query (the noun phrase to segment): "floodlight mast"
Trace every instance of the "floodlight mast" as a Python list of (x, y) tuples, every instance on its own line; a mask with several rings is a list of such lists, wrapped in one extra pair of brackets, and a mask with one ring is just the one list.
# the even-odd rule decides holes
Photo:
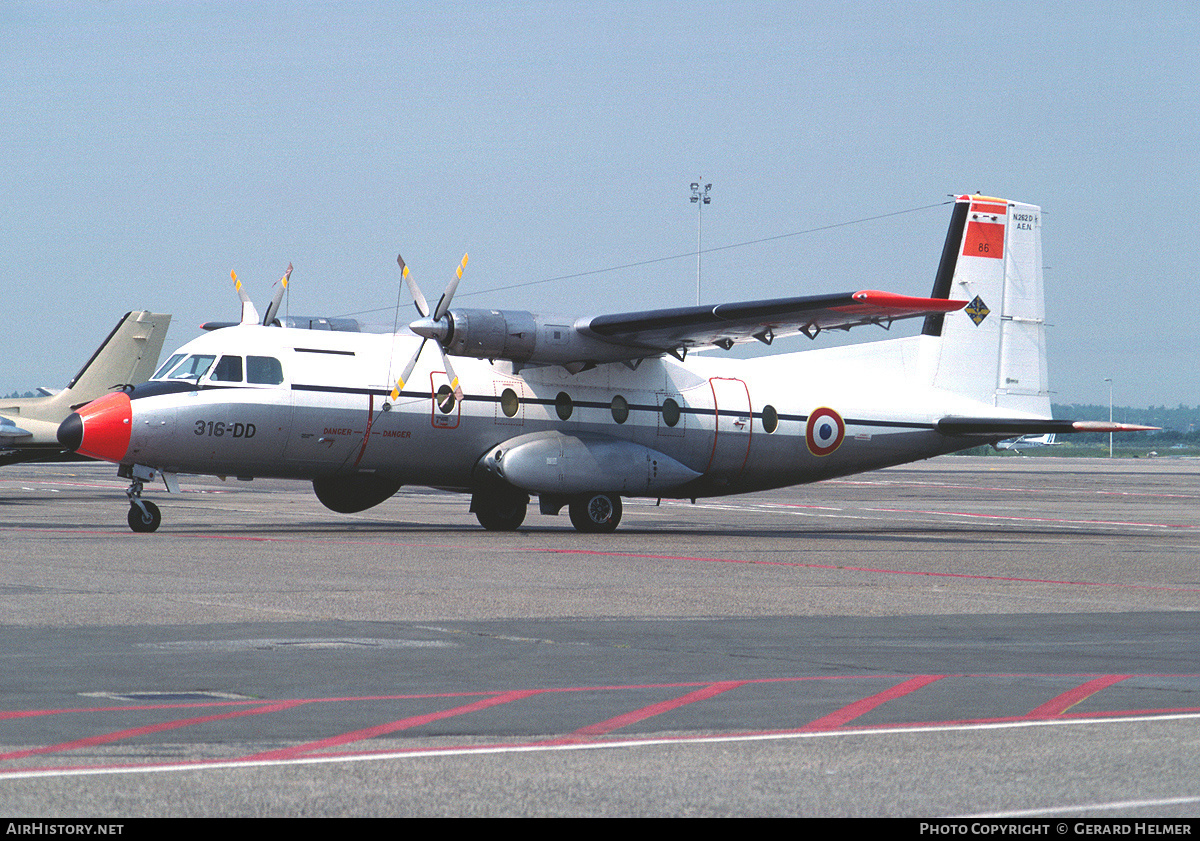
[(700, 298), (701, 278), (702, 207), (712, 202), (709, 193), (713, 184), (705, 184), (701, 192), (701, 182), (694, 182), (690, 184), (692, 193), (690, 201), (697, 204), (698, 214), (697, 259), (696, 302), (698, 307), (701, 302)]
[[(1111, 377), (1107, 377), (1103, 380), (1109, 384), (1109, 423), (1113, 423), (1113, 380)], [(1109, 435), (1109, 459), (1113, 458), (1113, 434), (1110, 430)]]

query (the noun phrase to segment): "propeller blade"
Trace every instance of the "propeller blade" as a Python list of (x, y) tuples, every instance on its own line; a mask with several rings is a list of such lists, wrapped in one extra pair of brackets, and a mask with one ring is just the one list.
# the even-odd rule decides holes
[(241, 324), (259, 324), (259, 316), (257, 311), (247, 293), (238, 279), (235, 271), (231, 270), (231, 277), (242, 304)]
[(419, 313), (424, 317), (429, 317), (430, 310), (427, 302), (421, 291), (414, 281), (410, 276), (409, 269), (403, 260), (401, 255), (398, 255), (397, 261), (402, 271), (402, 276), (408, 286), (415, 305)]
[(441, 355), (446, 374), (450, 382), (450, 386), (456, 400), (462, 401), (464, 393), (457, 375), (450, 363), (449, 358), (442, 349), (440, 343), (436, 345)]
[(468, 261), (468, 255), (464, 254), (461, 262), (456, 271), (456, 276), (450, 282), (438, 303), (433, 316), (434, 321), (439, 321), (446, 313), (449, 309), (451, 302)]
[(262, 323), (265, 326), (269, 326), (275, 318), (279, 309), (284, 293), (286, 290), (293, 268), (290, 262), (286, 271), (280, 281), (280, 287), (275, 294), (263, 318)]
[(391, 398), (394, 402), (398, 398), (413, 370), (425, 345), (427, 339), (422, 339), (421, 343), (397, 379), (396, 384), (391, 393)]

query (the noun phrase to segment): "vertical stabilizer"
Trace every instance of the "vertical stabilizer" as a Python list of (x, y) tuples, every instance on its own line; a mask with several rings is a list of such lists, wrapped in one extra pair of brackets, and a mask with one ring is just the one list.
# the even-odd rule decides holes
[(171, 319), (170, 315), (142, 311), (127, 313), (64, 390), (46, 400), (46, 411), (52, 412), (82, 404), (106, 394), (116, 388), (145, 382), (154, 372)]
[(1045, 330), (1041, 248), (1041, 208), (1001, 199), (963, 195), (957, 199), (932, 296), (968, 300), (966, 309), (944, 316), (927, 317), (922, 334), (938, 338), (926, 348), (932, 356), (933, 385), (1005, 410), (1049, 417), (1050, 410), (1045, 351)]

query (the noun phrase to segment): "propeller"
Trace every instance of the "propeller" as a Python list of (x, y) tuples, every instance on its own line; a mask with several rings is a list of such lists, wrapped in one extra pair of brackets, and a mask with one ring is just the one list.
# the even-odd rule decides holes
[(422, 318), (410, 324), (410, 328), (423, 338), (421, 343), (402, 371), (391, 393), (391, 400), (396, 400), (415, 367), (427, 341), (434, 338), (455, 399), (461, 401), (463, 397), (463, 391), (458, 378), (441, 344), (450, 335), (451, 323), (447, 314), (469, 257), (465, 253), (455, 275), (448, 285), (431, 314), (428, 303), (409, 271), (402, 257), (398, 255), (397, 261), (414, 302), (415, 307)]
[(290, 263), (280, 282), (280, 287), (275, 294), (264, 316), (260, 319), (258, 312), (247, 292), (238, 278), (235, 271), (231, 270), (230, 275), (242, 304), (242, 311), (240, 324), (260, 324), (264, 326), (269, 326), (276, 316), (293, 270), (292, 264)]

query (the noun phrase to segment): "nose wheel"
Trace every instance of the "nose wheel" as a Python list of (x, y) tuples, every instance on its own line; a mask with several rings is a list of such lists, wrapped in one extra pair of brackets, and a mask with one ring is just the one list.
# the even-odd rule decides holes
[(130, 502), (130, 507), (127, 517), (128, 524), (132, 531), (140, 533), (148, 533), (156, 531), (161, 524), (162, 516), (158, 507), (154, 503), (140, 498), (144, 482), (139, 478), (135, 477), (126, 492), (128, 498)]
[(161, 523), (162, 517), (159, 508), (151, 502), (138, 499), (131, 503), (127, 518), (127, 522), (132, 531), (140, 533), (155, 532)]

